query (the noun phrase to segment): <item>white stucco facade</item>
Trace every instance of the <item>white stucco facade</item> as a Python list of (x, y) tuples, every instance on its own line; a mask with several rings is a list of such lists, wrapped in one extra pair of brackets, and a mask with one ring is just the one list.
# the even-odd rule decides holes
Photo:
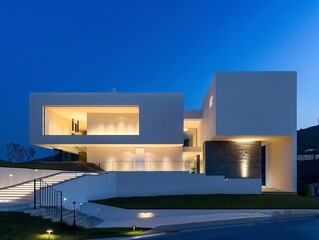
[[(59, 149), (75, 153), (83, 152), (87, 153), (87, 161), (98, 164), (106, 171), (123, 172), (155, 172), (179, 172), (193, 172), (206, 179), (218, 178), (230, 180), (236, 179), (236, 183), (241, 180), (255, 179), (251, 192), (256, 194), (256, 183), (261, 188), (263, 177), (267, 188), (287, 192), (296, 192), (296, 72), (217, 72), (204, 99), (202, 109), (189, 111), (184, 111), (183, 94), (179, 93), (30, 93), (30, 143), (40, 146)], [(231, 158), (225, 154), (225, 162), (230, 161), (224, 165), (222, 152), (217, 154), (218, 158), (211, 152), (216, 142), (257, 142), (253, 150), (237, 149), (239, 145), (229, 146), (243, 156), (237, 165), (235, 153)], [(212, 187), (210, 193), (222, 193)], [(261, 155), (261, 147), (265, 148), (266, 155)], [(265, 168), (261, 167), (262, 158), (265, 159)], [(226, 171), (228, 166), (232, 167), (231, 174)], [(235, 184), (232, 191), (237, 193)], [(219, 182), (212, 179), (212, 184)], [(246, 189), (243, 193), (250, 192)]]

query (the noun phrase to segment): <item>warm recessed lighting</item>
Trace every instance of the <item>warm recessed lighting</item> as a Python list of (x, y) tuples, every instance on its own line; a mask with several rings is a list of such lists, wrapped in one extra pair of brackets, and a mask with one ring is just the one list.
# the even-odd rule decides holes
[(138, 214), (138, 217), (141, 218), (150, 218), (154, 217), (154, 213), (150, 212), (142, 212)]

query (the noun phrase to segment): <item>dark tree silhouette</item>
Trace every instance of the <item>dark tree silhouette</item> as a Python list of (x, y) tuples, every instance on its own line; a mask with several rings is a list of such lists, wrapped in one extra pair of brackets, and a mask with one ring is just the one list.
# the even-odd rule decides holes
[(35, 155), (35, 149), (32, 147), (26, 149), (18, 143), (13, 143), (11, 142), (6, 145), (7, 157), (10, 162), (20, 162), (31, 161)]

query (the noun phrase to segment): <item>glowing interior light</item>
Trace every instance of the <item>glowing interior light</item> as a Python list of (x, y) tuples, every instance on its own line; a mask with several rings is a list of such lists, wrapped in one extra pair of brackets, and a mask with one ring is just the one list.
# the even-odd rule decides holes
[(62, 199), (65, 201), (67, 201), (67, 198)]
[(9, 174), (9, 177), (13, 177), (13, 175), (11, 174)]
[(188, 131), (188, 128), (184, 128), (184, 131)]
[(237, 139), (233, 141), (238, 142), (242, 142), (240, 143), (249, 142), (253, 142), (258, 141), (258, 139), (254, 139), (244, 138), (242, 139)]

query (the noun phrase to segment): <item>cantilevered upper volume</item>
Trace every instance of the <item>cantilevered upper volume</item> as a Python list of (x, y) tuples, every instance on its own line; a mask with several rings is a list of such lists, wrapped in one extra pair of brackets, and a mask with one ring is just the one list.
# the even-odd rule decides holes
[(202, 109), (184, 112), (183, 94), (179, 93), (30, 93), (30, 142), (35, 145), (62, 150), (78, 154), (88, 162), (98, 163), (105, 171), (184, 171), (211, 176), (223, 176), (226, 180), (231, 179), (252, 181), (252, 192), (263, 184), (269, 190), (273, 189), (286, 192), (296, 192), (296, 72), (217, 72), (204, 99)]
[[(183, 95), (178, 93), (72, 93), (30, 93), (30, 141), (35, 144), (166, 144), (183, 145)], [(75, 126), (79, 124), (79, 131), (75, 131)]]

